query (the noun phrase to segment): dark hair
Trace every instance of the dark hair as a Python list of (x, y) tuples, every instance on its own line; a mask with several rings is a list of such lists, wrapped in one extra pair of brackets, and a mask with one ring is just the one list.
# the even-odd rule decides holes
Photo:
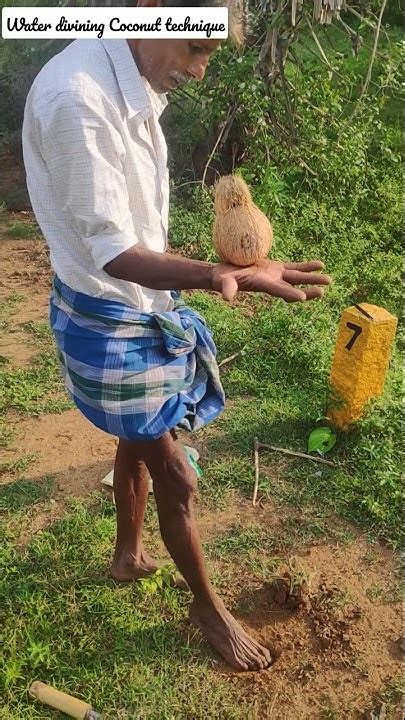
[(229, 13), (229, 38), (238, 45), (243, 45), (247, 26), (247, 8), (244, 0), (201, 0), (201, 2), (190, 2), (190, 0), (162, 0), (162, 7), (228, 7)]

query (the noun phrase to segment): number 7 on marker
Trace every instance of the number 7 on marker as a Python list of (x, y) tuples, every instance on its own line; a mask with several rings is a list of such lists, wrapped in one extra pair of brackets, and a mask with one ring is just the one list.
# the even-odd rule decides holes
[(347, 322), (346, 326), (351, 330), (353, 330), (353, 334), (346, 346), (345, 346), (347, 350), (351, 350), (355, 342), (362, 332), (362, 327), (353, 323), (349, 322)]

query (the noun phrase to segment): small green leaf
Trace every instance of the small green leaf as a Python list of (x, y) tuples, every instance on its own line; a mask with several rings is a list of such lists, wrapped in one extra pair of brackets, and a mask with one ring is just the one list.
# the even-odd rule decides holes
[(148, 594), (155, 594), (158, 588), (158, 586), (156, 582), (150, 579), (148, 579), (148, 583), (144, 585), (144, 589), (147, 595)]
[(323, 426), (317, 428), (313, 431), (311, 433), (308, 440), (308, 452), (317, 452), (322, 455), (330, 451), (336, 443), (337, 436), (329, 427)]

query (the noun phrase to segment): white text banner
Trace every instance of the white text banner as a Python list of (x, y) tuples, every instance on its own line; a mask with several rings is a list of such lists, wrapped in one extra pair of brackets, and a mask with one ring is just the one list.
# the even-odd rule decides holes
[(2, 12), (2, 39), (73, 39), (98, 38), (117, 39), (121, 38), (192, 39), (226, 39), (228, 35), (228, 9), (224, 7), (203, 7), (199, 8), (161, 7), (108, 8), (30, 7), (3, 7)]

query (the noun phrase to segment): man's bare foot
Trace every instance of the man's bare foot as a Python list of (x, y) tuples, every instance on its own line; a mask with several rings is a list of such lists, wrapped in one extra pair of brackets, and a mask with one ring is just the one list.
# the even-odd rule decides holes
[(247, 635), (243, 629), (226, 609), (222, 602), (218, 599), (214, 604), (206, 605), (198, 604), (195, 599), (190, 608), (190, 621), (201, 630), (212, 647), (231, 665), (239, 670), (260, 670), (269, 667), (273, 661), (269, 651)]
[[(110, 576), (117, 582), (123, 582), (123, 583), (135, 581), (149, 576), (153, 574), (160, 568), (159, 564), (143, 550), (139, 561), (135, 559), (134, 555), (130, 553), (125, 553), (118, 558), (114, 557), (110, 570)], [(178, 589), (187, 590), (189, 589), (185, 580), (180, 576), (175, 576), (173, 580), (172, 586)]]
[(143, 550), (138, 561), (132, 553), (124, 552), (120, 556), (115, 555), (110, 570), (110, 575), (116, 582), (128, 582), (135, 581), (139, 579), (147, 577), (157, 571), (159, 567), (158, 563)]

